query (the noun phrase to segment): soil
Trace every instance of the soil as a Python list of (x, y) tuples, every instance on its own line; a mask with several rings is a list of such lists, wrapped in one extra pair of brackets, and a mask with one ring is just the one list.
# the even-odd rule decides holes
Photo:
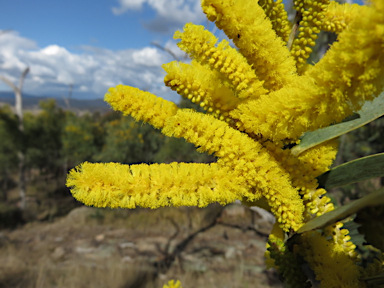
[(222, 288), (249, 287), (282, 287), (274, 271), (265, 269), (264, 260), (265, 244), (272, 225), (267, 217), (238, 204), (233, 204), (224, 207), (213, 205), (203, 209), (192, 207), (166, 208), (155, 210), (144, 209), (128, 210), (117, 210), (82, 207), (72, 210), (67, 216), (48, 222), (39, 222), (29, 223), (15, 230), (1, 230), (0, 235), (0, 287), (136, 287), (161, 287), (171, 279), (179, 279), (184, 287), (218, 287)]

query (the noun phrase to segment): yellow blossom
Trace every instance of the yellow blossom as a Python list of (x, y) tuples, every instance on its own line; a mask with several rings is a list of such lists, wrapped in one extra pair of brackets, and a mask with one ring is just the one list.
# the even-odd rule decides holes
[(346, 3), (344, 4), (340, 4), (335, 1), (331, 1), (326, 10), (323, 14), (324, 16), (323, 22), (321, 26), (321, 30), (330, 32), (339, 33), (343, 31), (350, 23), (354, 19), (358, 17), (362, 9), (369, 9), (369, 7), (363, 6), (356, 4), (350, 4)]
[(249, 64), (253, 66), (257, 76), (265, 82), (264, 87), (269, 90), (278, 90), (291, 81), (291, 77), (295, 73), (295, 64), (293, 58), (289, 57), (289, 51), (286, 49), (284, 41), (273, 32), (271, 21), (266, 16), (264, 11), (257, 3), (257, 1), (242, 0), (232, 1), (210, 0), (202, 0), (202, 7), (207, 16), (210, 21), (215, 21), (217, 27), (223, 30), (239, 49), (239, 51), (247, 60)]
[(130, 115), (138, 121), (144, 121), (149, 123), (156, 128), (162, 128), (167, 118), (176, 114), (178, 108), (174, 103), (167, 101), (148, 92), (141, 91), (140, 89), (128, 86), (119, 85), (113, 88), (110, 88), (104, 99), (116, 110), (122, 111), (124, 115)]
[(167, 73), (164, 79), (164, 83), (179, 94), (185, 98), (190, 99), (192, 103), (196, 103), (198, 104), (215, 117), (226, 121), (230, 121), (229, 112), (237, 106), (240, 101), (229, 88), (222, 83), (222, 78), (220, 78), (220, 74), (208, 68), (203, 66), (196, 61), (192, 61), (191, 65), (174, 61), (162, 66)]
[(300, 253), (309, 264), (310, 268), (315, 272), (316, 280), (321, 281), (320, 288), (347, 288), (362, 287), (358, 279), (359, 275), (359, 270), (352, 259), (341, 250), (338, 249), (338, 244), (328, 240), (316, 231), (304, 233), (301, 238), (303, 244)]
[[(285, 243), (286, 238), (304, 223), (335, 208), (324, 190), (319, 188), (316, 177), (328, 170), (337, 153), (338, 140), (325, 142), (295, 156), (286, 144), (298, 143), (303, 133), (339, 122), (359, 109), (365, 102), (373, 99), (382, 91), (384, 84), (384, 1), (373, 0), (370, 7), (337, 4), (326, 0), (296, 0), (295, 8), (302, 14), (298, 36), (291, 53), (285, 45), (289, 26), (281, 1), (217, 0), (202, 0), (202, 7), (207, 17), (226, 33), (239, 50), (232, 48), (227, 41), (218, 42), (217, 38), (201, 26), (187, 24), (182, 32), (176, 32), (174, 37), (180, 40), (178, 44), (194, 60), (189, 64), (174, 61), (163, 66), (166, 73), (164, 83), (184, 97), (206, 109), (206, 114), (187, 109), (179, 109), (175, 104), (133, 87), (119, 85), (110, 89), (104, 98), (113, 108), (140, 121), (148, 122), (167, 136), (182, 138), (198, 147), (198, 151), (217, 156), (217, 163), (206, 164), (190, 163), (124, 165), (117, 163), (84, 163), (69, 172), (67, 183), (74, 197), (87, 205), (98, 207), (127, 208), (143, 207), (156, 208), (166, 206), (194, 206), (203, 207), (215, 201), (224, 205), (239, 199), (245, 202), (265, 204), (275, 216), (277, 221), (269, 238), (267, 256), (271, 257), (267, 265), (276, 266), (287, 282), (294, 286), (307, 285), (300, 271), (298, 252), (315, 273), (322, 287), (365, 287), (359, 280), (359, 270), (355, 264), (356, 258), (355, 245), (341, 222), (321, 230), (304, 233), (290, 251)], [(308, 64), (302, 69), (320, 30), (338, 32), (338, 39), (320, 61), (313, 65)], [(170, 282), (163, 287), (179, 287), (180, 282)]]
[(274, 91), (255, 100), (240, 104), (235, 110), (231, 112), (231, 116), (241, 122), (247, 132), (259, 133), (275, 141), (283, 139), (297, 139), (303, 132), (327, 126), (334, 122), (339, 122), (349, 115), (361, 108), (364, 101), (371, 100), (382, 91), (384, 83), (384, 55), (383, 51), (384, 41), (384, 12), (380, 5), (380, 1), (376, 1), (376, 7), (381, 9), (368, 8), (361, 10), (359, 17), (350, 22), (349, 26), (339, 35), (339, 39), (319, 62), (304, 75), (291, 80), (289, 84), (278, 91)]
[(270, 206), (273, 213), (277, 216), (278, 222), (282, 224), (285, 230), (293, 229), (297, 230), (302, 222), (303, 205), (298, 193), (291, 185), (288, 173), (281, 169), (279, 164), (259, 142), (253, 140), (246, 135), (234, 129), (224, 122), (216, 119), (208, 115), (204, 115), (188, 110), (180, 109), (175, 116), (169, 119), (169, 121), (162, 131), (165, 135), (179, 138), (182, 137), (199, 147), (199, 151), (205, 151), (218, 157), (218, 164), (228, 168), (240, 179), (249, 190), (243, 195), (250, 201), (254, 201), (264, 196)]
[(216, 164), (185, 163), (124, 165), (117, 163), (91, 163), (85, 162), (69, 173), (66, 185), (73, 187), (72, 193), (75, 198), (89, 206), (119, 208), (134, 208), (138, 207), (155, 208), (167, 206), (195, 206), (204, 207), (211, 203), (216, 202), (223, 204), (228, 204), (240, 198), (245, 191), (235, 177), (227, 177), (232, 173)]
[(251, 66), (248, 64), (246, 59), (233, 48), (231, 48), (226, 40), (221, 41), (216, 48), (214, 45), (217, 41), (215, 36), (201, 26), (188, 23), (184, 28), (183, 32), (177, 31), (174, 36), (175, 39), (182, 39), (177, 45), (194, 59), (202, 64), (206, 64), (213, 70), (220, 72), (222, 76), (222, 82), (232, 89), (236, 96), (242, 99), (248, 98), (249, 97), (256, 98), (261, 95), (266, 94), (267, 90), (262, 87), (263, 82), (259, 80)]
[(273, 29), (280, 38), (286, 42), (288, 41), (289, 33), (290, 35), (291, 25), (288, 19), (288, 15), (284, 7), (283, 1), (281, 0), (274, 1), (270, 0), (259, 0), (258, 4), (262, 7), (266, 15), (270, 20), (272, 24)]
[(303, 66), (312, 51), (311, 46), (315, 46), (315, 41), (318, 37), (317, 34), (320, 33), (320, 29), (323, 24), (324, 12), (327, 8), (330, 2), (329, 0), (294, 0), (294, 8), (302, 15), (302, 19), (299, 24), (300, 26), (299, 33), (294, 41), (292, 46), (291, 53), (295, 60), (298, 68)]
[(163, 288), (184, 288), (181, 286), (181, 282), (179, 280), (175, 281), (176, 280), (171, 280), (169, 281), (168, 282), (168, 283), (163, 285)]

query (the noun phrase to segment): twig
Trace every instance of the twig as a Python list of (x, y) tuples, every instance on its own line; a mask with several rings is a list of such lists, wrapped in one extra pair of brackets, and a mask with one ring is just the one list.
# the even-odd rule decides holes
[(292, 29), (287, 43), (287, 47), (289, 51), (291, 51), (292, 45), (296, 35), (297, 30), (299, 26), (299, 24), (302, 19), (302, 14), (298, 11), (297, 11), (294, 19)]
[(218, 222), (217, 224), (224, 226), (233, 228), (242, 230), (243, 232), (248, 231), (252, 231), (259, 236), (264, 237), (268, 237), (269, 235), (269, 234), (259, 231), (255, 228), (250, 226), (246, 226), (246, 227), (235, 224), (224, 223), (222, 222)]
[(178, 57), (177, 57), (175, 53), (174, 53), (169, 49), (164, 47), (156, 42), (152, 41), (151, 44), (152, 45), (153, 45), (162, 50), (170, 54), (176, 61), (180, 61)]

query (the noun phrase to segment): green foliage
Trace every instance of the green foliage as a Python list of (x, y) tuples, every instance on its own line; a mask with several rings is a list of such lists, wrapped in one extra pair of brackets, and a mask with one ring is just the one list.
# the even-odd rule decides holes
[(304, 224), (296, 233), (300, 234), (311, 230), (320, 229), (333, 224), (357, 212), (366, 207), (384, 205), (384, 187), (359, 199), (342, 206), (330, 212), (326, 213), (311, 220)]
[(108, 162), (135, 163), (148, 162), (153, 162), (154, 156), (163, 144), (164, 138), (160, 132), (148, 124), (137, 123), (133, 118), (129, 117), (119, 117), (121, 118), (105, 123), (105, 143), (100, 153), (93, 158), (97, 161)]
[(20, 146), (21, 140), (21, 135), (18, 128), (18, 120), (15, 114), (13, 114), (9, 106), (5, 106), (0, 108), (0, 174), (0, 189), (2, 192), (2, 199), (5, 200), (7, 199), (7, 190), (10, 188), (12, 181), (10, 177), (13, 172), (14, 174), (18, 166), (18, 157), (17, 153)]
[(16, 167), (18, 162), (17, 153), (17, 147), (20, 139), (20, 135), (18, 129), (17, 130), (18, 124), (17, 117), (13, 114), (9, 106), (5, 106), (0, 108), (0, 163), (0, 174), (2, 175), (8, 171), (12, 170)]
[(102, 134), (101, 129), (93, 120), (91, 116), (87, 114), (82, 116), (77, 116), (73, 113), (67, 112), (65, 124), (62, 135), (63, 155), (70, 166), (74, 166), (84, 161), (91, 161), (98, 150), (96, 145), (97, 141), (96, 135)]
[[(311, 132), (305, 133), (301, 140), (301, 143), (293, 148), (292, 149), (292, 154), (296, 155), (296, 156), (308, 149), (320, 144), (329, 140), (340, 136), (363, 126), (384, 115), (384, 93), (383, 93), (371, 102), (367, 102), (358, 113), (359, 117), (353, 120), (347, 121), (321, 129)], [(378, 135), (374, 137), (379, 137), (381, 134), (376, 134)]]
[(359, 211), (354, 221), (359, 224), (359, 232), (364, 235), (366, 241), (375, 247), (384, 252), (384, 220), (383, 222), (384, 216), (384, 205), (373, 206), (367, 207)]
[(328, 189), (349, 184), (376, 177), (380, 177), (384, 176), (384, 153), (379, 153), (381, 154), (377, 154), (357, 159), (336, 167), (318, 177), (319, 186), (328, 190)]
[[(209, 163), (215, 161), (215, 157), (207, 154), (208, 153), (201, 153), (197, 152), (195, 146), (192, 144), (187, 142), (183, 139), (179, 138), (172, 138), (166, 137), (164, 144), (157, 153), (154, 158), (154, 162), (160, 163), (183, 162)], [(204, 109), (198, 105), (185, 98), (181, 98), (181, 100), (177, 107), (191, 109), (195, 110), (203, 113)]]
[(41, 112), (36, 115), (29, 113), (25, 113), (24, 118), (24, 145), (23, 149), (26, 156), (26, 165), (30, 168), (37, 168), (41, 171), (46, 172), (53, 172), (62, 164), (61, 155), (62, 144), (61, 143), (61, 133), (64, 125), (65, 117), (64, 111), (56, 106), (56, 103), (54, 99), (46, 101), (41, 101), (39, 105), (41, 110)]
[(192, 144), (187, 142), (183, 139), (179, 138), (172, 138), (166, 137), (164, 144), (154, 158), (154, 162), (160, 163), (183, 162), (209, 163), (214, 161), (215, 157), (211, 156), (206, 153), (201, 153), (197, 152), (195, 146)]

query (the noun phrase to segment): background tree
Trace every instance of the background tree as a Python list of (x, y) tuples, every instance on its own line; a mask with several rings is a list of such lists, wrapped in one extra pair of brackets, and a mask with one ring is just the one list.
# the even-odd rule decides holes
[(26, 161), (26, 164), (29, 169), (34, 168), (38, 169), (41, 174), (49, 175), (56, 177), (62, 170), (61, 168), (64, 162), (62, 155), (62, 141), (61, 136), (65, 122), (66, 113), (60, 108), (58, 108), (54, 99), (39, 102), (39, 107), (41, 110), (40, 114), (35, 115), (31, 113), (26, 113), (25, 118)]
[[(28, 66), (22, 73), (19, 80), (18, 86), (14, 85), (9, 79), (5, 77), (0, 75), (0, 80), (1, 80), (11, 87), (15, 94), (15, 112), (18, 118), (18, 129), (21, 135), (23, 136), (24, 132), (23, 117), (22, 94), (22, 90), (25, 78), (30, 70)], [(19, 181), (20, 207), (21, 209), (25, 209), (26, 203), (25, 191), (26, 187), (25, 180), (25, 152), (23, 147), (18, 153), (19, 165)], [(20, 138), (22, 142), (24, 142), (23, 137)]]
[(2, 192), (1, 198), (4, 202), (7, 201), (7, 192), (11, 185), (12, 181), (10, 176), (17, 171), (18, 163), (18, 157), (17, 152), (21, 149), (14, 146), (20, 143), (20, 134), (18, 128), (18, 121), (17, 117), (11, 110), (9, 106), (4, 106), (0, 108), (0, 173), (0, 188)]
[(119, 114), (119, 118), (105, 124), (105, 129), (106, 133), (105, 143), (100, 154), (95, 156), (95, 161), (102, 161), (115, 162), (120, 161), (126, 163), (141, 163), (143, 162), (148, 163), (153, 162), (154, 157), (164, 142), (164, 137), (160, 132), (149, 125), (135, 122), (131, 117), (123, 117)]

